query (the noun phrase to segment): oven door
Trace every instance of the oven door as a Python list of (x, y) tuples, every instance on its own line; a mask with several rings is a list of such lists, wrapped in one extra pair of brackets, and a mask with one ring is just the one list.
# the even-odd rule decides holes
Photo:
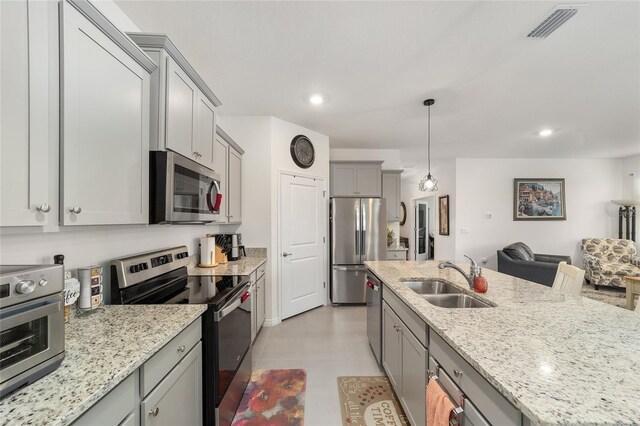
[(42, 298), (5, 308), (0, 311), (0, 390), (5, 388), (9, 380), (26, 371), (63, 352), (64, 348), (64, 326), (62, 293)]
[(251, 297), (250, 286), (246, 286), (220, 309), (214, 313), (215, 328), (217, 336), (216, 342), (217, 368), (216, 376), (217, 385), (216, 405), (217, 407), (229, 389), (235, 376), (241, 365), (243, 360), (251, 345)]
[(189, 159), (169, 151), (152, 151), (150, 184), (151, 188), (150, 223), (211, 222), (218, 220), (222, 196), (220, 189), (220, 178), (217, 173)]

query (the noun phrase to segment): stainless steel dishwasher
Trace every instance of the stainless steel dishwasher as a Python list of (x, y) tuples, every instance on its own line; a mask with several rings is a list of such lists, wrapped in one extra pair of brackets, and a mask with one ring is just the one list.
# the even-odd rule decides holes
[(381, 365), (382, 343), (382, 286), (380, 280), (368, 271), (367, 276), (366, 298), (367, 314), (367, 332), (370, 345), (379, 366)]

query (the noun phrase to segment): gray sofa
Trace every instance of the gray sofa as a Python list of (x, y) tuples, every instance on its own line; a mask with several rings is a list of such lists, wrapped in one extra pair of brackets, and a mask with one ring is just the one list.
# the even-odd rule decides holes
[(521, 242), (517, 242), (505, 247), (501, 250), (497, 250), (498, 271), (510, 275), (548, 286), (552, 285), (557, 271), (558, 265), (561, 261), (565, 261), (571, 265), (571, 256), (558, 255), (535, 254), (527, 245)]

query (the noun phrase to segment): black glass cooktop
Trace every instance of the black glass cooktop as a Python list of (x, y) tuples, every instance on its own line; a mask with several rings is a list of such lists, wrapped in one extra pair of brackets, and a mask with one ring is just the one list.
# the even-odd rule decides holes
[(215, 309), (221, 306), (238, 292), (249, 284), (249, 276), (187, 276), (185, 267), (118, 291), (119, 300), (112, 301), (112, 303), (129, 304), (208, 304)]

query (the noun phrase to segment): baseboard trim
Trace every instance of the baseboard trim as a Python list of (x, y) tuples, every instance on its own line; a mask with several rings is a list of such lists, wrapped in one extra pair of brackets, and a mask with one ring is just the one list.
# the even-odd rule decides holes
[(281, 323), (281, 320), (278, 318), (266, 318), (263, 325), (267, 327), (272, 327), (277, 325)]

